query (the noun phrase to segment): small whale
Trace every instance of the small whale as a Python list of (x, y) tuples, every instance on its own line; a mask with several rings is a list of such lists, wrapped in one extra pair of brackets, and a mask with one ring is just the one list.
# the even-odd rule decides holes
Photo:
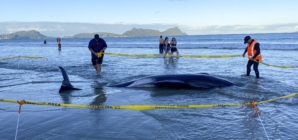
[(64, 68), (59, 66), (60, 69), (64, 80), (63, 79), (62, 84), (60, 88), (59, 93), (64, 92), (62, 91), (73, 90), (81, 90), (81, 89), (73, 87), (70, 82), (68, 76), (68, 75), (64, 69)]

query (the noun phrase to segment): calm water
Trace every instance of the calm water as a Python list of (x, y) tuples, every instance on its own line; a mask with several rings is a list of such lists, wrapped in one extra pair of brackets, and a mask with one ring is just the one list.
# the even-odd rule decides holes
[[(252, 101), (262, 101), (298, 92), (297, 81), (297, 68), (291, 69), (284, 69), (261, 65), (259, 67), (261, 79), (256, 79), (253, 70), (250, 77), (240, 76), (245, 73), (246, 69), (247, 58), (238, 57), (232, 58), (168, 58), (138, 58), (120, 57), (105, 55), (102, 67), (102, 76), (97, 76), (90, 60), (90, 53), (87, 47), (89, 39), (62, 39), (62, 50), (58, 52), (56, 43), (54, 39), (48, 40), (45, 46), (42, 40), (0, 40), (0, 58), (6, 58), (14, 56), (41, 56), (48, 59), (28, 59), (24, 58), (0, 61), (0, 99), (23, 100), (41, 102), (104, 105), (172, 105), (242, 103)], [(259, 118), (254, 118), (254, 109), (250, 107), (223, 107), (204, 109), (166, 109), (139, 111), (129, 110), (99, 109), (83, 109), (30, 105), (23, 105), (19, 124), (18, 139), (165, 139), (267, 139)], [(128, 81), (147, 76), (167, 74), (187, 74), (199, 73), (207, 73), (235, 82), (236, 86), (203, 90), (136, 88), (119, 88), (105, 87), (109, 84), (114, 84)], [(270, 139), (298, 139), (298, 121), (297, 96), (290, 99), (259, 105), (262, 121)], [(204, 35), (196, 36), (176, 37), (180, 54), (214, 55), (225, 54), (232, 54), (241, 55), (246, 47), (243, 43), (243, 35)], [(298, 48), (298, 34), (256, 34), (251, 36), (260, 42), (264, 62), (276, 65), (287, 65), (298, 66), (297, 52)], [(158, 54), (158, 37), (141, 37), (139, 38), (105, 38), (108, 45), (106, 52), (133, 54)], [(18, 115), (18, 105), (0, 102), (0, 135), (2, 139), (14, 139)], [(83, 90), (58, 93), (63, 78), (57, 66), (63, 66), (69, 75), (72, 85)]]
[[(231, 34), (229, 35), (207, 35), (185, 36), (168, 36), (170, 41), (174, 37), (176, 38), (179, 46), (179, 48), (190, 49), (243, 49), (243, 39), (247, 34)], [(267, 50), (298, 50), (298, 33), (284, 33), (282, 34), (251, 34), (250, 36), (257, 39), (261, 44), (262, 50), (266, 49)], [(128, 38), (105, 38), (106, 42), (107, 42), (109, 47), (116, 48), (156, 48), (156, 45), (158, 42), (159, 37), (132, 37)], [(6, 47), (13, 46), (39, 47), (43, 46), (43, 40), (39, 39), (40, 40), (0, 40), (0, 46)], [(80, 47), (87, 46), (90, 39), (62, 39), (62, 47)], [(51, 47), (56, 47), (57, 45), (56, 39), (48, 39), (46, 46)]]

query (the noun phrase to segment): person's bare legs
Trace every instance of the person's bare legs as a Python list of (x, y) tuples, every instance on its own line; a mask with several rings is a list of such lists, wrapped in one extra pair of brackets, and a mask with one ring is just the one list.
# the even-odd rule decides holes
[(95, 64), (97, 65), (93, 65), (98, 75), (99, 74), (101, 73), (101, 64)]
[(168, 51), (168, 54), (171, 58), (172, 55), (171, 51)]
[(96, 59), (96, 65), (93, 65), (98, 75), (99, 74), (101, 73), (101, 64), (99, 64), (97, 63), (98, 59)]
[(101, 74), (101, 64), (97, 64), (96, 67), (97, 67), (96, 71), (97, 69), (97, 74)]
[(97, 65), (93, 65), (96, 71), (97, 73)]

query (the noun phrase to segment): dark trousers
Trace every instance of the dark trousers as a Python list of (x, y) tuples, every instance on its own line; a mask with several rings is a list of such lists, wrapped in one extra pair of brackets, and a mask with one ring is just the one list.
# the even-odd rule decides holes
[(259, 73), (258, 68), (259, 62), (251, 61), (253, 60), (248, 60), (247, 67), (247, 76), (249, 76), (251, 71), (251, 67), (253, 64), (253, 68), (255, 72), (256, 76), (256, 78), (259, 78)]
[(163, 44), (159, 44), (159, 53), (162, 54), (163, 54), (163, 47), (164, 45)]

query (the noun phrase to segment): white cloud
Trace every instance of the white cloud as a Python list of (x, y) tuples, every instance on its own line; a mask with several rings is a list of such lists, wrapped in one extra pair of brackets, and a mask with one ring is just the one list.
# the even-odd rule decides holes
[(274, 33), (291, 32), (298, 31), (298, 28), (297, 23), (291, 23), (287, 24), (283, 24), (263, 25), (229, 25), (221, 26), (217, 25), (203, 26), (186, 26), (182, 28), (181, 29), (188, 34), (192, 35), (201, 34), (233, 34), (252, 33)]

